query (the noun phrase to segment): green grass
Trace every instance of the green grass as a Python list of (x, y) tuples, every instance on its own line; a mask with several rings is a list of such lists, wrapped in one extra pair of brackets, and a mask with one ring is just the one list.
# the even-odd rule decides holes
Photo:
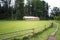
[(36, 39), (41, 40), (47, 40), (49, 35), (56, 29), (53, 28), (51, 28), (47, 30), (41, 34), (37, 35), (37, 36), (32, 38), (31, 40), (38, 40)]
[(58, 31), (56, 35), (56, 40), (60, 40), (60, 21), (58, 21), (59, 25), (58, 23)]
[[(36, 28), (36, 27), (39, 27), (39, 28), (45, 28), (45, 26), (44, 25), (49, 25), (50, 23), (49, 21), (43, 21), (41, 20), (41, 21), (2, 21), (0, 20), (0, 33), (13, 32), (18, 30), (25, 30), (26, 29)], [(42, 38), (43, 39), (43, 38), (47, 38), (48, 35), (47, 34), (50, 34), (54, 29), (52, 28), (52, 29), (50, 29), (42, 34), (40, 35), (38, 39), (40, 38), (41, 39), (40, 36), (44, 37)], [(11, 36), (15, 34), (8, 35), (8, 36), (6, 35), (8, 37), (8, 36)], [(4, 36), (0, 36), (0, 38), (3, 38)], [(21, 33), (17, 33), (17, 35)], [(41, 29), (40, 29), (41, 30)], [(51, 31), (52, 30), (52, 31)], [(36, 38), (37, 38), (37, 37)], [(36, 39), (37, 40), (37, 39)]]
[(48, 24), (49, 26), (49, 21), (0, 21), (0, 33), (10, 32), (18, 30), (22, 30), (27, 29), (38, 27), (40, 26), (40, 27)]
[(36, 39), (41, 40), (47, 40), (49, 36), (50, 34), (51, 36), (51, 32), (52, 34), (55, 30), (55, 25), (53, 25), (53, 27), (46, 30), (42, 33), (38, 35), (37, 36), (32, 38), (31, 40), (38, 40)]

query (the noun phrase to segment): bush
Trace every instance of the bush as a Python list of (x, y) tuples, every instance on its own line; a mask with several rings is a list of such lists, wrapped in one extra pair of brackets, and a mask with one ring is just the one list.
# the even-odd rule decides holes
[(54, 19), (56, 20), (60, 20), (60, 16), (55, 16)]

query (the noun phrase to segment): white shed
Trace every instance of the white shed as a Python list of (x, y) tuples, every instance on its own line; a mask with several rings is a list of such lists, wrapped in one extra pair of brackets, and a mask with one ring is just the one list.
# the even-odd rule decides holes
[(26, 20), (39, 20), (39, 17), (29, 16), (24, 16), (23, 19)]

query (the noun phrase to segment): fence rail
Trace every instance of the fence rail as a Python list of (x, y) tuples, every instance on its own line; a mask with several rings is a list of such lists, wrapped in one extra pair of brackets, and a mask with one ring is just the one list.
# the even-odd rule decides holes
[(13, 32), (12, 32), (0, 33), (0, 35), (12, 34), (13, 33), (25, 31), (29, 30), (33, 30), (31, 29), (28, 29), (24, 30), (20, 30)]
[[(37, 28), (28, 29), (24, 30), (20, 30), (13, 32), (1, 33), (0, 36), (8, 35), (16, 33), (21, 33), (22, 31), (22, 33), (26, 31), (26, 33), (17, 35), (12, 35), (14, 36), (4, 38), (4, 37), (0, 39), (3, 40), (7, 40), (13, 38), (24, 36), (28, 35), (26, 36), (30, 35), (33, 36), (34, 34), (44, 30), (48, 29), (51, 25), (46, 26), (48, 25), (44, 25), (44, 28), (37, 27)], [(41, 29), (42, 29), (42, 30), (41, 31)], [(30, 32), (29, 33), (29, 31), (30, 31)], [(36, 31), (36, 32), (35, 33), (35, 31)]]

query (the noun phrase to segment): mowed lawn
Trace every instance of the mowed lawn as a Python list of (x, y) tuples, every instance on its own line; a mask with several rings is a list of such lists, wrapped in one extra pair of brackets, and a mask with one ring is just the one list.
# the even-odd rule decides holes
[(0, 21), (0, 33), (11, 32), (17, 31), (18, 30), (22, 30), (34, 28), (39, 27), (44, 27), (44, 25), (49, 25), (51, 23), (48, 21)]
[[(41, 28), (45, 28), (45, 25), (48, 26), (50, 25), (50, 21), (49, 20), (47, 21), (42, 20), (40, 21), (0, 21), (0, 35), (1, 33), (14, 32), (18, 30), (25, 30), (27, 29), (38, 28), (36, 27)], [(42, 34), (45, 39), (45, 35), (47, 36), (49, 36), (45, 34), (47, 34), (51, 33), (52, 32), (50, 28), (50, 31), (48, 31), (43, 34)], [(10, 35), (5, 36), (7, 35), (4, 36), (0, 36), (1, 39), (5, 37), (11, 36), (14, 35), (14, 34)], [(21, 33), (17, 33), (17, 35), (19, 34)], [(39, 31), (42, 29), (38, 30)], [(53, 30), (53, 29), (52, 28), (52, 30)], [(48, 32), (49, 33), (47, 33), (47, 32)]]

